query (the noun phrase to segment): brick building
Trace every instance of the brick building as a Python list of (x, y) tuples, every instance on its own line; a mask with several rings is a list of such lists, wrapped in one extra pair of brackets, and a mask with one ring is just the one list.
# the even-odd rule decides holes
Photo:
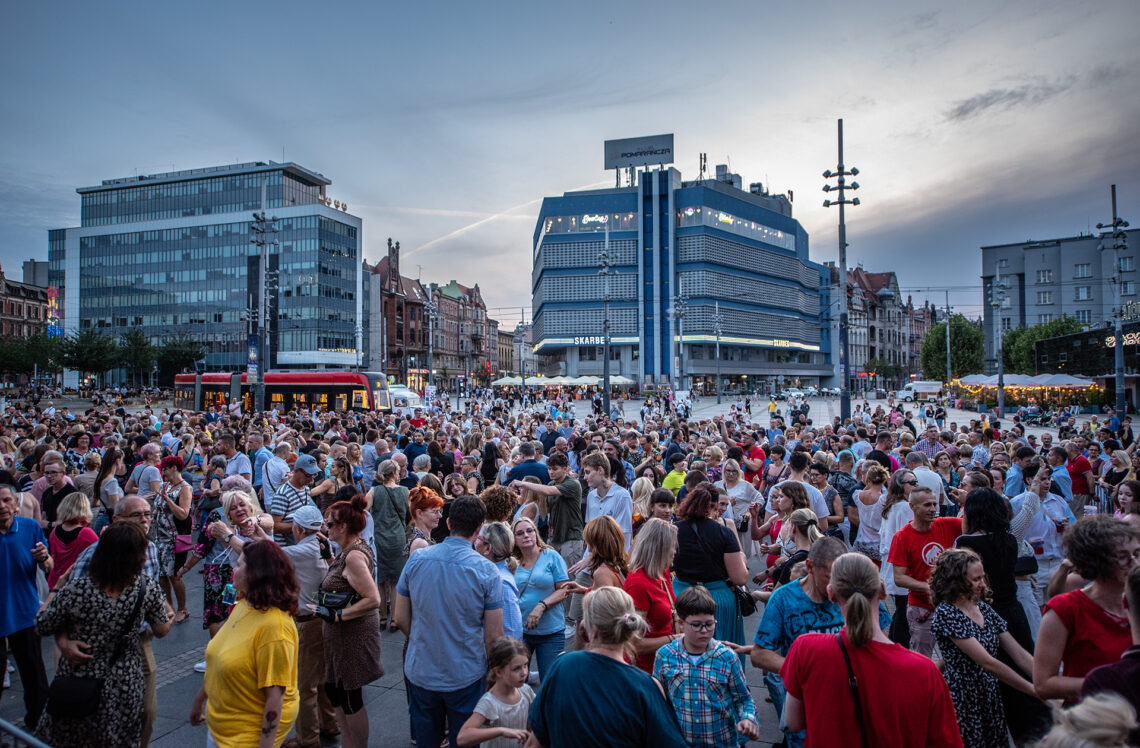
[(45, 332), (49, 314), (49, 305), (53, 300), (46, 287), (8, 279), (0, 268), (0, 337), (26, 339), (36, 334)]
[(397, 383), (406, 384), (419, 391), (427, 381), (428, 328), (425, 307), (429, 292), (418, 281), (400, 274), (399, 243), (388, 239), (387, 254), (375, 266), (368, 266), (370, 283), (369, 306), (369, 370), (383, 372)]

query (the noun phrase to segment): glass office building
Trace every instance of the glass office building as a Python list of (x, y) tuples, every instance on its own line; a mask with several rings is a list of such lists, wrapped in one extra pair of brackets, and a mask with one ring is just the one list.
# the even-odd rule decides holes
[(769, 392), (781, 386), (830, 384), (833, 377), (829, 269), (808, 260), (808, 235), (793, 217), (789, 197), (767, 193), (759, 183), (742, 190), (740, 177), (719, 166), (717, 176), (684, 183), (677, 168), (637, 171), (636, 185), (570, 193), (544, 199), (533, 240), (532, 298), (534, 343), (546, 374), (575, 377), (602, 375), (605, 279), (599, 274), (600, 256), (607, 243), (610, 263), (609, 306), (611, 374), (625, 376), (645, 386), (693, 387), (711, 393), (716, 387), (717, 311), (719, 307), (721, 376), (729, 391)]
[(81, 188), (81, 227), (49, 231), (49, 284), (60, 289), (65, 333), (96, 329), (115, 337), (138, 325), (157, 343), (172, 335), (185, 334), (205, 344), (208, 370), (239, 370), (246, 366), (249, 309), (256, 307), (259, 259), (251, 215), (264, 204), (268, 217), (276, 217), (276, 244), (268, 247), (270, 325), (269, 368), (359, 367), (363, 357), (362, 221), (326, 195), (329, 179), (293, 163), (250, 163), (107, 180), (99, 186)]

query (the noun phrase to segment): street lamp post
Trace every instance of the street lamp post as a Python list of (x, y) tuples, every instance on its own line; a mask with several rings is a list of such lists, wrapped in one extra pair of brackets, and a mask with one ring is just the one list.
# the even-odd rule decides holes
[(1001, 310), (1007, 306), (1010, 301), (1004, 291), (1005, 286), (1002, 281), (999, 269), (994, 282), (995, 287), (992, 293), (992, 305), (995, 311), (994, 322), (996, 344), (995, 348), (998, 368), (998, 391), (997, 416), (1000, 420), (1004, 415), (1004, 370), (1002, 349)]
[(601, 268), (598, 272), (603, 278), (603, 393), (603, 405), (604, 413), (608, 418), (610, 411), (610, 397), (611, 387), (610, 364), (610, 324), (608, 310), (610, 298), (610, 287), (609, 280), (611, 272), (611, 262), (609, 250), (609, 223), (607, 220), (604, 247), (598, 258)]
[(258, 377), (253, 384), (254, 411), (260, 413), (265, 411), (265, 376), (268, 366), (269, 307), (268, 298), (270, 279), (268, 265), (270, 248), (278, 244), (274, 237), (277, 232), (276, 217), (267, 218), (265, 210), (267, 185), (267, 180), (263, 178), (261, 185), (261, 211), (253, 213), (253, 221), (250, 227), (251, 238), (250, 243), (254, 245), (258, 254), (258, 268), (257, 327), (256, 370), (248, 373)]
[(1123, 269), (1121, 263), (1121, 251), (1126, 248), (1126, 234), (1124, 230), (1131, 225), (1117, 215), (1116, 185), (1112, 184), (1111, 189), (1112, 224), (1108, 225), (1097, 223), (1098, 230), (1110, 230), (1115, 255), (1114, 262), (1116, 277), (1117, 304), (1114, 310), (1115, 340), (1114, 352), (1115, 408), (1118, 417), (1122, 418), (1126, 410), (1123, 323)]
[(683, 323), (686, 313), (687, 301), (687, 297), (683, 291), (676, 298), (673, 305), (669, 308), (669, 314), (678, 324), (678, 343), (677, 354), (675, 360), (677, 368), (677, 388), (681, 391), (685, 391), (684, 364), (683, 331)]
[(434, 295), (434, 283), (429, 288), (428, 299), (424, 306), (428, 321), (428, 386), (434, 386), (434, 323), (437, 317), (437, 311), (438, 307)]
[(716, 337), (716, 385), (717, 405), (721, 404), (722, 400), (722, 395), (720, 347), (720, 342), (722, 331), (723, 318), (719, 311), (719, 301), (715, 302), (714, 323), (714, 330)]
[(838, 160), (835, 173), (828, 169), (822, 174), (825, 179), (837, 178), (837, 188), (825, 183), (823, 192), (838, 190), (838, 200), (825, 199), (823, 207), (835, 205), (839, 207), (838, 238), (838, 253), (840, 293), (840, 313), (839, 326), (840, 348), (841, 398), (841, 418), (845, 423), (851, 416), (851, 401), (848, 370), (849, 350), (846, 247), (845, 205), (856, 206), (860, 204), (860, 198), (846, 199), (845, 194), (846, 190), (856, 190), (860, 187), (857, 182), (846, 183), (846, 176), (856, 176), (859, 172), (857, 168), (846, 169), (843, 156), (843, 121), (841, 117), (838, 121)]

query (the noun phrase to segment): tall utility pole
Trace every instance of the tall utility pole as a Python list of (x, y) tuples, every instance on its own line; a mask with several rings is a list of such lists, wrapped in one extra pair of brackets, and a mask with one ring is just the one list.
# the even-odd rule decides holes
[(611, 376), (610, 371), (610, 324), (608, 310), (610, 298), (610, 288), (609, 281), (611, 270), (609, 230), (609, 224), (607, 220), (606, 226), (604, 247), (598, 258), (601, 268), (599, 272), (603, 280), (603, 350), (604, 354), (603, 367), (603, 407), (605, 415), (609, 417), (610, 409)]
[(722, 400), (722, 391), (720, 361), (720, 341), (722, 330), (723, 318), (719, 311), (719, 301), (715, 302), (714, 323), (714, 330), (716, 337), (716, 385), (717, 405), (721, 404)]
[(835, 173), (828, 169), (822, 174), (825, 179), (837, 178), (837, 188), (825, 183), (823, 192), (838, 190), (838, 200), (824, 200), (823, 207), (837, 205), (839, 209), (838, 236), (838, 252), (840, 295), (840, 317), (839, 321), (841, 389), (841, 419), (845, 422), (850, 418), (851, 410), (850, 382), (848, 369), (849, 347), (846, 247), (845, 205), (856, 206), (860, 204), (860, 198), (846, 199), (845, 194), (846, 190), (856, 190), (860, 187), (857, 182), (846, 183), (846, 176), (856, 176), (859, 172), (857, 168), (845, 169), (843, 153), (843, 121), (841, 117), (838, 121), (838, 160)]
[(434, 386), (434, 363), (433, 359), (434, 351), (434, 324), (437, 318), (437, 305), (434, 294), (435, 290), (435, 284), (430, 284), (428, 291), (428, 299), (424, 306), (428, 319), (428, 382), (429, 386)]
[(948, 387), (952, 380), (951, 375), (951, 351), (950, 344), (951, 340), (950, 333), (950, 329), (951, 315), (949, 301), (949, 291), (947, 288), (945, 297), (946, 303), (946, 382)]
[(1121, 251), (1126, 248), (1126, 229), (1130, 224), (1117, 215), (1116, 185), (1112, 184), (1110, 189), (1112, 214), (1112, 223), (1108, 225), (1097, 223), (1098, 230), (1110, 230), (1102, 234), (1102, 238), (1107, 238), (1106, 234), (1110, 232), (1113, 243), (1117, 303), (1114, 311), (1115, 333), (1114, 359), (1115, 377), (1115, 409), (1118, 417), (1123, 417), (1126, 409), (1123, 320), (1123, 270), (1121, 262)]
[(267, 218), (265, 210), (266, 202), (267, 180), (263, 177), (261, 185), (261, 211), (253, 213), (253, 221), (250, 228), (251, 234), (250, 242), (255, 246), (258, 254), (257, 305), (257, 328), (256, 363), (252, 371), (247, 371), (247, 379), (257, 378), (253, 383), (254, 405), (255, 412), (265, 412), (265, 374), (268, 368), (269, 307), (268, 302), (268, 285), (269, 281), (268, 262), (270, 248), (278, 244), (274, 236), (277, 232), (276, 217)]
[(1004, 415), (1004, 370), (1002, 349), (1001, 310), (1008, 302), (1008, 297), (1005, 293), (999, 269), (994, 282), (995, 286), (992, 292), (992, 305), (994, 309), (994, 320), (997, 364), (998, 368), (998, 393), (997, 416), (1000, 420)]
[(685, 391), (683, 332), (683, 323), (686, 312), (687, 298), (683, 291), (676, 298), (673, 305), (669, 310), (672, 318), (678, 322), (678, 342), (677, 353), (675, 360), (677, 371), (677, 386), (678, 390)]

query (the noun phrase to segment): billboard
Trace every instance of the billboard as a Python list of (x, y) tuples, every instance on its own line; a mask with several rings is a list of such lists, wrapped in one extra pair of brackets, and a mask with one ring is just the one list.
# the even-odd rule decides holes
[(641, 166), (674, 163), (674, 137), (672, 133), (659, 135), (605, 141), (605, 169), (611, 169), (632, 166)]

